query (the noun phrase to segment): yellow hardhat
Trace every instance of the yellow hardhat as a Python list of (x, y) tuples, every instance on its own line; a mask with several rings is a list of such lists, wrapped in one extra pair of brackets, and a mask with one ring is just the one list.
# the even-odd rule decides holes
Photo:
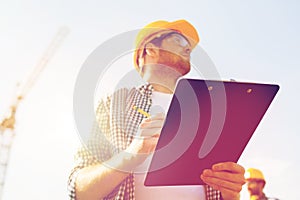
[(259, 170), (254, 168), (251, 168), (247, 169), (247, 170), (245, 174), (245, 179), (248, 180), (261, 180), (265, 182), (265, 179), (263, 173)]
[(136, 37), (135, 45), (136, 47), (134, 54), (134, 63), (136, 68), (138, 69), (139, 67), (139, 59), (140, 55), (144, 48), (147, 43), (156, 38), (166, 33), (175, 32), (177, 32), (181, 34), (186, 37), (191, 45), (192, 49), (196, 46), (200, 39), (196, 30), (190, 23), (185, 20), (178, 20), (171, 22), (160, 20), (159, 21), (155, 21), (147, 25), (142, 29), (139, 32)]

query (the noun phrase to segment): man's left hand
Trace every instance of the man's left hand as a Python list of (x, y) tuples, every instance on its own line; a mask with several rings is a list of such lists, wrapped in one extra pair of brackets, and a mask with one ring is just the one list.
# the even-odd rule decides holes
[(242, 186), (245, 184), (245, 180), (244, 176), (245, 170), (242, 166), (236, 163), (232, 162), (224, 162), (222, 163), (218, 163), (214, 165), (213, 165), (211, 169), (205, 169), (201, 175), (201, 179), (207, 184), (214, 188), (215, 189), (220, 191), (224, 200), (236, 200), (240, 199), (240, 191), (242, 190)]

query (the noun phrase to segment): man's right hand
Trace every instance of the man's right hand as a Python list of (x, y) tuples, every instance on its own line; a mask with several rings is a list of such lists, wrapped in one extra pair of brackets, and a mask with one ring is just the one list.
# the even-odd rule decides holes
[(165, 117), (164, 113), (160, 113), (145, 119), (144, 119), (140, 125), (137, 134), (134, 138), (132, 142), (126, 150), (127, 153), (130, 154), (130, 159), (131, 165), (134, 168), (139, 165), (143, 163), (150, 154), (154, 151), (157, 143), (164, 123)]

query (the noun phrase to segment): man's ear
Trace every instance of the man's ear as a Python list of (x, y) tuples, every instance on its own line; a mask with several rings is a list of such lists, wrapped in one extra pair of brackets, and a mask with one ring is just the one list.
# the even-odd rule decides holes
[(158, 56), (159, 52), (159, 47), (158, 47), (151, 43), (147, 43), (149, 44), (146, 44), (145, 49), (146, 54), (151, 57), (155, 57)]

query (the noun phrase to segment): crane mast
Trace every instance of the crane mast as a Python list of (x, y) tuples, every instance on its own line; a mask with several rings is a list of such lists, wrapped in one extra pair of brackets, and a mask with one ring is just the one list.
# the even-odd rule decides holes
[(0, 200), (2, 199), (5, 183), (6, 174), (9, 163), (10, 153), (15, 135), (16, 135), (15, 128), (16, 118), (15, 118), (18, 107), (20, 103), (25, 97), (29, 92), (36, 82), (38, 78), (41, 73), (45, 68), (58, 49), (69, 32), (69, 29), (66, 27), (61, 27), (42, 56), (24, 84), (21, 84), (20, 89), (18, 93), (15, 98), (14, 98), (7, 116), (0, 122)]

